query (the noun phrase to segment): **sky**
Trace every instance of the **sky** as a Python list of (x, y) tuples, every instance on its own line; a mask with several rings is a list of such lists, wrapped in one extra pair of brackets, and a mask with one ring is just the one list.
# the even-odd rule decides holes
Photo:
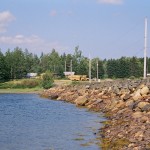
[(40, 55), (42, 51), (46, 54), (51, 52), (53, 48), (60, 54), (66, 53), (67, 54), (73, 54), (76, 46), (78, 46), (84, 56), (88, 57), (89, 55), (93, 58), (98, 57), (101, 59), (119, 58), (123, 56), (128, 57), (136, 56), (137, 57), (143, 57), (144, 45), (144, 23), (145, 17), (147, 17), (148, 23), (148, 33), (147, 55), (150, 56), (149, 48), (150, 42), (149, 38), (150, 32), (149, 26), (150, 18), (150, 0), (1, 0), (0, 9), (0, 50), (4, 53), (9, 49), (13, 50), (14, 48), (19, 47), (23, 49), (23, 50), (27, 48), (30, 52)]

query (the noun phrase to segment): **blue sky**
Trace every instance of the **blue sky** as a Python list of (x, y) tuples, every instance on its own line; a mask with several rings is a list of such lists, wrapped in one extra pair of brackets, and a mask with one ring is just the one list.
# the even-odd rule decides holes
[[(61, 54), (65, 52), (66, 53), (73, 53), (76, 46), (79, 46), (80, 50), (82, 50), (83, 54), (88, 57), (90, 52), (91, 57), (99, 57), (100, 59), (109, 58), (119, 58), (123, 56), (132, 57), (132, 56), (143, 57), (144, 41), (144, 20), (146, 16), (148, 20), (148, 35), (150, 35), (149, 23), (150, 17), (150, 0), (1, 0), (0, 11), (0, 47), (3, 53), (9, 48), (12, 50), (18, 46), (23, 49), (27, 48), (29, 51), (40, 55), (41, 52), (48, 53), (54, 48)], [(148, 37), (148, 56), (150, 56), (149, 41)]]

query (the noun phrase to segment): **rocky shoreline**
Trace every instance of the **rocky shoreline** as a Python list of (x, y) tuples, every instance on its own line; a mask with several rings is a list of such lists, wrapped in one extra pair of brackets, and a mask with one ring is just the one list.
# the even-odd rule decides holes
[(121, 80), (109, 81), (97, 83), (93, 83), (89, 84), (90, 83), (75, 84), (64, 86), (60, 85), (44, 91), (41, 95), (42, 96), (57, 100), (62, 100), (76, 104), (76, 106), (84, 106), (91, 110), (103, 112), (107, 116), (108, 120), (104, 122), (103, 121), (104, 125), (99, 132), (101, 136), (101, 146), (103, 150), (150, 150), (150, 84), (149, 79), (145, 80)]

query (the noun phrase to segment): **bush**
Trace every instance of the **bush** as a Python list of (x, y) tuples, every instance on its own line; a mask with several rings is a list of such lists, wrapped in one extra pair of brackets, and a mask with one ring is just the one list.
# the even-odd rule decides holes
[(135, 79), (135, 76), (130, 76), (130, 80), (131, 78), (132, 80)]
[(40, 86), (40, 80), (38, 79), (22, 79), (24, 80), (12, 81), (8, 82), (0, 83), (0, 89), (8, 89), (6, 88), (15, 89), (19, 89), (30, 88), (34, 88)]
[(36, 79), (30, 79), (28, 80), (23, 80), (22, 84), (26, 87), (29, 88), (33, 88), (39, 86), (39, 81)]
[(45, 89), (51, 88), (53, 85), (54, 81), (53, 76), (51, 72), (47, 71), (42, 77), (42, 87)]

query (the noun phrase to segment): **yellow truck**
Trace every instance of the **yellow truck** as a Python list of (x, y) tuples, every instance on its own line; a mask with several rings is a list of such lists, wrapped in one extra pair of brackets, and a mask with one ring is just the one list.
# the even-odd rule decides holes
[(71, 75), (67, 77), (69, 78), (69, 79), (73, 81), (87, 81), (88, 79), (86, 75)]

